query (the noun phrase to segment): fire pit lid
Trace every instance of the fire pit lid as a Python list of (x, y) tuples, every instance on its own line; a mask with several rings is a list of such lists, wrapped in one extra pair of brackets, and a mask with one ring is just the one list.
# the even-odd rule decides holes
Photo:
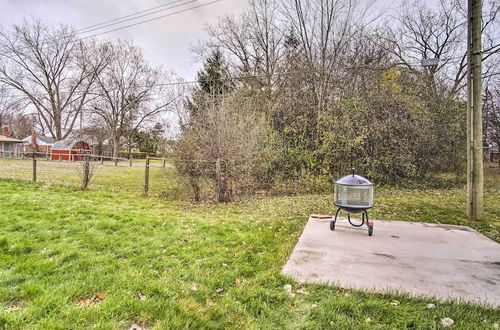
[(352, 174), (348, 175), (341, 178), (335, 182), (336, 184), (345, 185), (373, 185), (373, 183), (367, 179), (361, 176)]

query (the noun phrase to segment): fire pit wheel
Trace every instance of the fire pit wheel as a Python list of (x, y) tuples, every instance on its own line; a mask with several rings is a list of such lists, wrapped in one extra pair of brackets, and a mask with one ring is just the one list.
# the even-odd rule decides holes
[[(349, 224), (350, 224), (355, 227), (361, 227), (366, 224), (368, 228), (368, 235), (371, 236), (373, 235), (373, 223), (369, 221), (367, 209), (358, 210), (348, 209), (341, 208), (339, 207), (336, 212), (334, 219), (330, 221), (330, 228), (332, 231), (335, 230), (335, 227), (338, 216), (338, 213), (342, 210), (343, 210), (349, 214), (347, 215)], [(361, 221), (361, 223), (357, 224), (352, 222), (351, 219), (350, 215), (353, 213), (359, 213), (362, 212)]]

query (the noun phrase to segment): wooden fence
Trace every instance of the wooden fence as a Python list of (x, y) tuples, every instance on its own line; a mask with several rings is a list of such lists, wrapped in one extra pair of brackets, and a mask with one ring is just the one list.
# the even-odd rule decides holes
[[(37, 182), (37, 161), (56, 162), (78, 163), (82, 164), (82, 189), (87, 189), (91, 178), (91, 165), (106, 166), (118, 166), (119, 162), (127, 162), (129, 167), (133, 166), (134, 159), (129, 159), (123, 158), (89, 154), (74, 154), (51, 152), (52, 153), (40, 152), (22, 153), (4, 150), (0, 150), (0, 158), (17, 159), (31, 159), (32, 163), (32, 181)], [(144, 171), (144, 194), (147, 195), (149, 191), (149, 181), (150, 174), (151, 160), (161, 161), (161, 167), (166, 168), (167, 158), (152, 157), (146, 156)], [(106, 161), (111, 162), (112, 165), (105, 164)], [(141, 160), (135, 159), (136, 162), (141, 162)], [(56, 160), (52, 158), (57, 158)]]

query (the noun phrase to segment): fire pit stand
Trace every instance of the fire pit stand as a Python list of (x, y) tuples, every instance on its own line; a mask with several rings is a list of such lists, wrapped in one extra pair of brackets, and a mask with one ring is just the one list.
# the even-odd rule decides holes
[[(334, 203), (338, 208), (333, 219), (330, 223), (330, 229), (335, 231), (335, 226), (339, 212), (342, 210), (347, 213), (348, 221), (353, 227), (362, 227), (365, 223), (368, 228), (368, 235), (373, 236), (373, 222), (370, 223), (367, 210), (373, 206), (373, 183), (363, 177), (354, 174), (354, 169), (351, 175), (346, 176), (336, 181), (334, 185)], [(361, 223), (352, 223), (350, 215), (353, 214), (358, 214), (361, 213)]]
[[(335, 230), (335, 226), (337, 219), (340, 210), (345, 210), (343, 211), (347, 212), (348, 221), (352, 226), (357, 227), (361, 227), (365, 224), (367, 225), (368, 229), (368, 235), (371, 236), (373, 235), (373, 222), (369, 221), (368, 213), (366, 209), (358, 210), (348, 210), (344, 208), (339, 207), (336, 212), (335, 215), (334, 220), (331, 220), (330, 224), (330, 228), (332, 231)], [(361, 212), (362, 214), (361, 223), (357, 224), (352, 222), (350, 216), (350, 214), (360, 213)]]

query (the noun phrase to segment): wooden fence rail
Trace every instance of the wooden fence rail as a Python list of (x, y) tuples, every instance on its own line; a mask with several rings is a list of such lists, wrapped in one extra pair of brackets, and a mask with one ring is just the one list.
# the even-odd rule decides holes
[[(87, 154), (91, 161), (100, 161), (102, 164), (105, 160), (119, 162), (121, 161), (130, 163), (129, 164), (131, 167), (135, 159), (131, 158), (125, 158), (108, 156), (91, 154), (89, 153), (85, 154), (73, 154), (53, 152), (48, 153), (46, 152), (21, 152), (5, 150), (0, 150), (0, 158), (19, 158), (23, 159), (27, 156), (31, 158), (33, 155), (37, 155), (38, 158), (46, 158), (46, 160), (65, 161), (63, 158), (69, 158), (69, 161), (77, 161), (84, 162)], [(159, 160), (163, 162), (162, 165), (164, 168), (167, 160), (168, 159), (159, 157), (149, 157), (150, 160)], [(6, 154), (9, 157), (5, 157)]]
[[(132, 159), (128, 159), (115, 157), (87, 154), (50, 153), (51, 158), (47, 156), (47, 153), (43, 152), (18, 153), (5, 150), (0, 150), (0, 158), (17, 159), (21, 159), (32, 158), (32, 181), (37, 182), (37, 162), (40, 160), (50, 162), (54, 161), (58, 162), (75, 163), (82, 164), (82, 189), (87, 189), (90, 182), (92, 173), (91, 164), (93, 162), (104, 166), (104, 160), (115, 161), (115, 162), (122, 161), (129, 161), (129, 165), (132, 166)], [(144, 183), (144, 194), (148, 196), (150, 183), (150, 167), (160, 167), (158, 166), (152, 166), (150, 161), (154, 160), (161, 161), (162, 163), (161, 167), (165, 168), (167, 159), (166, 158), (152, 157), (146, 156), (145, 162)], [(59, 156), (57, 160), (53, 160), (52, 155)], [(62, 156), (64, 156), (70, 160), (61, 160)], [(6, 158), (5, 155), (11, 156)]]

